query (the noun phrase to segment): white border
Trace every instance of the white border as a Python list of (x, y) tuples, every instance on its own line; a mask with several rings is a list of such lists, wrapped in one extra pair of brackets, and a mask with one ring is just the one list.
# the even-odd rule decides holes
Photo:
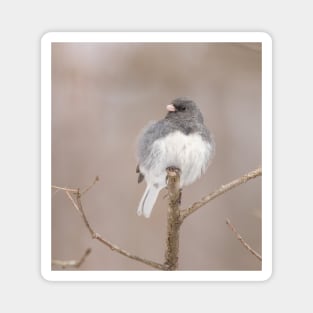
[[(41, 273), (44, 278), (50, 281), (263, 281), (269, 279), (272, 273), (272, 39), (267, 33), (261, 32), (108, 32), (104, 33), (98, 32), (51, 32), (44, 35), (41, 40)], [(262, 271), (131, 271), (51, 271), (51, 264), (51, 46), (51, 42), (262, 42), (262, 48)]]

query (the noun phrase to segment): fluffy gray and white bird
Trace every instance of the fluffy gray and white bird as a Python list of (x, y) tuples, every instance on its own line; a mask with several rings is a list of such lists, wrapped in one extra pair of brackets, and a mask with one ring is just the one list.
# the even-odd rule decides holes
[(144, 128), (139, 137), (137, 154), (138, 164), (136, 171), (138, 174), (138, 183), (145, 179), (147, 185), (137, 210), (138, 215), (143, 215), (148, 218), (151, 214), (154, 205), (157, 199), (159, 193), (166, 185), (167, 168), (176, 168), (180, 170), (180, 188), (192, 183), (202, 175), (206, 170), (214, 154), (215, 146), (213, 138), (210, 132), (204, 124), (203, 116), (194, 101), (184, 97), (180, 97), (172, 101), (172, 103), (166, 106), (168, 112), (164, 119), (150, 123)]

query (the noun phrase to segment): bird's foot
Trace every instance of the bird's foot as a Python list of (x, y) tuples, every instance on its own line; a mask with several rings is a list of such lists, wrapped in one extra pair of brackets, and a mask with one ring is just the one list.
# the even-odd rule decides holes
[(172, 172), (176, 172), (174, 173), (180, 174), (181, 172), (182, 171), (178, 168), (174, 166), (171, 166), (166, 168), (167, 173)]
[(167, 175), (166, 176), (165, 182), (167, 185), (169, 177), (180, 176), (181, 170), (179, 168), (172, 166), (170, 166), (166, 168)]

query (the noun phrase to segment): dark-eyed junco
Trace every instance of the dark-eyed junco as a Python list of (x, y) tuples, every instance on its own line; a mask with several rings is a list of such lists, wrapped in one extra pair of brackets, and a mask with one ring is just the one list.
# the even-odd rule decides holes
[(148, 218), (150, 216), (160, 190), (166, 186), (167, 168), (176, 168), (180, 170), (180, 188), (192, 183), (204, 173), (208, 166), (209, 162), (213, 157), (215, 148), (214, 141), (211, 134), (204, 124), (203, 116), (193, 100), (183, 97), (174, 100), (166, 108), (168, 112), (164, 119), (148, 124), (143, 130), (139, 137), (137, 154), (138, 160), (138, 165), (136, 170), (138, 174), (138, 184), (145, 178), (147, 185), (145, 191), (141, 199), (137, 212), (138, 215), (143, 215)]

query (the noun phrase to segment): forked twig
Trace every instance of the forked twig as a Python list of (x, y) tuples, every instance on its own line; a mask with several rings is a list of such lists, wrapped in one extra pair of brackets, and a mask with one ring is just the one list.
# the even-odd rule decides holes
[(116, 245), (105, 239), (99, 234), (93, 230), (85, 214), (81, 201), (81, 194), (78, 192), (76, 196), (77, 205), (82, 217), (85, 224), (89, 231), (92, 238), (97, 240), (108, 247), (113, 251), (115, 251), (122, 255), (123, 255), (129, 258), (145, 264), (154, 268), (161, 270), (165, 270), (167, 268), (164, 265), (132, 254)]
[[(111, 249), (111, 250), (116, 252), (129, 258), (145, 264), (154, 268), (161, 270), (166, 270), (167, 266), (132, 254), (116, 245), (105, 239), (92, 228), (86, 215), (81, 201), (82, 195), (89, 191), (93, 187), (98, 180), (99, 182), (99, 177), (97, 176), (91, 185), (86, 188), (81, 192), (79, 188), (75, 189), (59, 187), (54, 185), (53, 188), (64, 191), (74, 207), (78, 212), (82, 218), (92, 238), (97, 240)], [(61, 264), (62, 261), (58, 261), (59, 265)]]

